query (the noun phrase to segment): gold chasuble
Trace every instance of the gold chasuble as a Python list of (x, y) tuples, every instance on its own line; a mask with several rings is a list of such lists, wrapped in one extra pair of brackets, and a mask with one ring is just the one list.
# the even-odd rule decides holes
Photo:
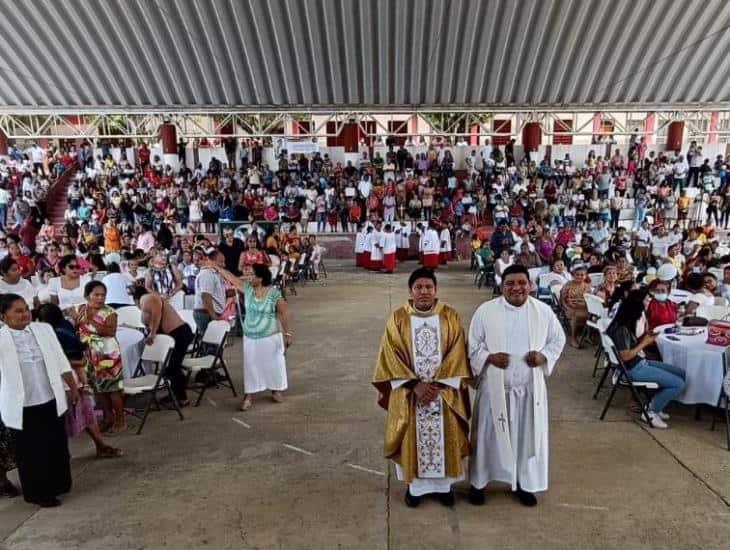
[[(468, 435), (470, 411), (468, 392), (465, 382), (471, 375), (467, 357), (465, 334), (456, 311), (439, 300), (429, 312), (418, 312), (410, 301), (392, 313), (388, 319), (382, 339), (372, 382), (380, 393), (378, 402), (387, 412), (385, 439), (385, 457), (394, 461), (400, 468), (403, 480), (410, 483), (414, 479), (456, 478), (463, 475), (462, 460), (470, 454)], [(418, 405), (412, 386), (418, 382), (441, 382), (440, 396), (427, 405)]]

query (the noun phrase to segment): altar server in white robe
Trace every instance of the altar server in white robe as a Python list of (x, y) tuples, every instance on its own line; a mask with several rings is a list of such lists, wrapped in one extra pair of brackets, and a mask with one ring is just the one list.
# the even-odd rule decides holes
[(383, 267), (383, 258), (382, 233), (379, 222), (375, 229), (371, 234), (372, 243), (370, 257), (370, 270), (380, 271)]
[(471, 368), (479, 382), (475, 401), (472, 427), (469, 500), (476, 505), (484, 504), (484, 488), (491, 480), (507, 483), (522, 504), (532, 507), (538, 503), (534, 493), (548, 490), (548, 410), (545, 377), (550, 375), (565, 345), (565, 333), (550, 307), (529, 295), (531, 287), (527, 268), (514, 264), (505, 270), (501, 286), (502, 296), (480, 305), (472, 319), (468, 336)]
[(442, 266), (446, 264), (451, 260), (452, 250), (452, 243), (450, 231), (448, 227), (443, 227), (439, 233), (440, 249), (439, 258), (439, 262)]
[(381, 233), (381, 244), (383, 256), (383, 269), (385, 273), (393, 273), (396, 266), (396, 252), (397, 248), (396, 241), (396, 235), (393, 231), (391, 224), (385, 224), (383, 233)]
[(434, 222), (431, 222), (429, 228), (425, 230), (422, 242), (423, 262), (423, 266), (431, 269), (435, 269), (439, 266), (440, 248), (440, 240), (438, 231), (435, 228)]
[(408, 226), (405, 222), (400, 222), (400, 227), (396, 230), (397, 242), (397, 249), (396, 256), (398, 261), (403, 262), (408, 260), (410, 245), (410, 230)]
[(371, 258), (373, 246), (374, 234), (374, 229), (372, 226), (368, 226), (362, 243), (363, 249), (363, 267), (366, 269), (372, 269), (372, 262)]
[(365, 267), (365, 260), (364, 256), (365, 244), (366, 235), (365, 230), (361, 224), (355, 236), (355, 245), (356, 267)]

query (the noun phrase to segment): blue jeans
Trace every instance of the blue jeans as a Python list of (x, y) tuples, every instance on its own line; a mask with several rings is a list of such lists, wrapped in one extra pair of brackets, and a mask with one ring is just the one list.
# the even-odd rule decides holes
[(645, 207), (643, 206), (638, 206), (635, 208), (634, 227), (634, 228), (638, 228), (641, 224), (643, 222), (645, 215)]
[(678, 396), (684, 388), (685, 382), (685, 374), (684, 370), (678, 367), (660, 362), (643, 359), (628, 371), (630, 377), (633, 381), (640, 382), (653, 382), (659, 385), (659, 389), (654, 395), (649, 405), (650, 410), (656, 413), (662, 412), (667, 404)]

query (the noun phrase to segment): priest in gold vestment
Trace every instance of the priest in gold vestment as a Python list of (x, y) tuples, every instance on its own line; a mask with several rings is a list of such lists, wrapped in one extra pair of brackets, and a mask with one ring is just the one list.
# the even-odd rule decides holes
[(385, 439), (385, 456), (394, 462), (398, 479), (409, 483), (404, 502), (410, 507), (418, 506), (423, 495), (435, 494), (444, 505), (451, 506), (454, 502), (452, 484), (465, 478), (465, 460), (470, 451), (468, 436), (470, 411), (468, 393), (465, 383), (471, 376), (467, 356), (465, 335), (458, 312), (436, 298), (437, 286), (433, 271), (421, 267), (412, 273), (409, 279), (410, 300), (389, 316), (381, 343), (372, 383), (379, 390), (379, 403), (387, 412)]

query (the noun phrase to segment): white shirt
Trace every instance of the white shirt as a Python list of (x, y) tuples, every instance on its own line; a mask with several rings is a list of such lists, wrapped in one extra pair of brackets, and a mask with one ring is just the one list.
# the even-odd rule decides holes
[(659, 236), (655, 236), (652, 241), (652, 255), (663, 258), (667, 256), (668, 247), (672, 244), (669, 237), (665, 235), (661, 237)]
[(54, 399), (54, 394), (50, 382), (40, 347), (35, 337), (29, 328), (22, 330), (16, 330), (7, 328), (15, 345), (24, 389), (24, 407), (34, 406), (46, 403)]
[(34, 306), (34, 299), (37, 295), (37, 289), (27, 280), (21, 278), (18, 283), (12, 285), (6, 282), (2, 279), (0, 279), (0, 294), (6, 294), (13, 293), (19, 295), (25, 300), (28, 307), (32, 309)]
[(640, 227), (636, 233), (637, 240), (637, 244), (644, 246), (648, 246), (652, 238), (652, 233), (647, 229)]
[(363, 197), (367, 199), (370, 195), (372, 188), (372, 183), (368, 180), (361, 180), (358, 185), (358, 189), (360, 193)]
[(693, 294), (689, 299), (689, 302), (697, 303), (700, 307), (712, 307), (714, 304), (714, 298), (711, 296), (702, 292)]
[(62, 310), (84, 304), (86, 301), (84, 297), (84, 287), (91, 279), (89, 275), (85, 275), (80, 277), (80, 282), (78, 287), (73, 289), (66, 289), (62, 287), (60, 277), (50, 278), (47, 289), (49, 294), (58, 298), (59, 306)]
[(105, 304), (117, 304), (134, 305), (134, 302), (128, 291), (129, 279), (125, 274), (119, 273), (111, 273), (103, 277), (102, 282), (106, 287), (107, 291)]

